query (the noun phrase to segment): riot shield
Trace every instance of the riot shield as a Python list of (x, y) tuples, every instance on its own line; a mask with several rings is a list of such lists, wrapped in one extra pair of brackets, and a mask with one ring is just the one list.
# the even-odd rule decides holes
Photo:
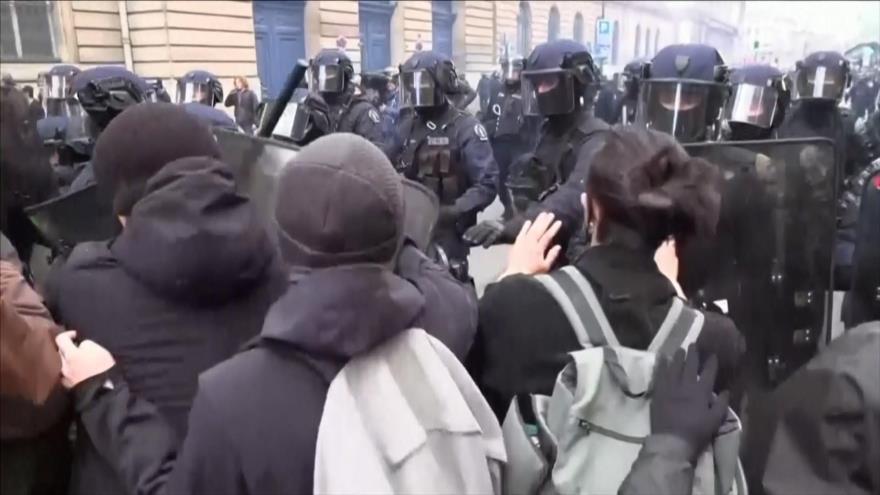
[(25, 212), (55, 253), (65, 255), (78, 243), (112, 239), (120, 230), (121, 226), (114, 214), (109, 200), (101, 196), (96, 185), (92, 184), (84, 188), (74, 191), (33, 206), (26, 209)]
[(839, 174), (832, 141), (824, 138), (689, 144), (684, 146), (692, 156), (704, 158), (720, 167), (722, 182), (721, 213), (715, 239), (697, 239), (679, 247), (680, 272), (679, 280), (689, 298), (726, 310), (746, 337), (750, 366), (769, 387), (782, 380), (815, 354), (820, 340), (830, 330), (833, 253), (836, 231), (836, 199)]
[[(276, 226), (274, 220), (274, 208), (278, 177), (283, 169), (298, 152), (299, 147), (294, 144), (217, 129), (214, 132), (221, 149), (223, 159), (233, 170), (239, 192), (249, 197), (258, 210), (261, 219), (270, 231), (273, 240)], [(404, 185), (404, 197), (406, 212), (404, 233), (424, 251), (429, 243), (439, 214), (439, 201), (431, 191), (417, 183), (402, 178)]]

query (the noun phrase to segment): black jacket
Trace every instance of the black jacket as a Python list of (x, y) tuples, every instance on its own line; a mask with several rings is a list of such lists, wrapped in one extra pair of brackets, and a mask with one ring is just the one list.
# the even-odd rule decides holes
[[(154, 403), (172, 427), (176, 439), (186, 436), (186, 421), (197, 387), (197, 376), (203, 371), (234, 354), (245, 342), (258, 333), (269, 306), (283, 291), (285, 276), (275, 256), (274, 249), (249, 201), (235, 192), (231, 171), (223, 164), (207, 158), (187, 158), (170, 163), (148, 182), (145, 195), (135, 206), (123, 232), (112, 242), (80, 244), (52, 283), (50, 306), (59, 322), (78, 332), (78, 336), (96, 341), (111, 352), (132, 391)], [(103, 453), (94, 447), (88, 435), (78, 435), (71, 492), (88, 494), (123, 493), (117, 478)]]
[[(498, 417), (503, 418), (514, 395), (521, 393), (551, 394), (558, 374), (567, 362), (569, 353), (581, 347), (562, 310), (540, 283), (527, 276), (518, 275), (489, 286), (480, 302), (480, 325), (474, 348), (468, 358), (468, 367)], [(604, 245), (589, 248), (575, 264), (590, 282), (621, 345), (638, 349), (646, 349), (666, 315), (675, 293), (673, 286), (657, 268), (651, 253), (634, 250), (617, 245)], [(702, 357), (714, 352), (720, 361), (718, 388), (724, 388), (731, 377), (744, 350), (743, 340), (732, 321), (720, 315), (707, 312), (703, 331), (697, 341)]]
[(111, 391), (99, 389), (102, 377), (76, 389), (82, 424), (121, 474), (130, 493), (209, 494), (237, 493), (262, 495), (312, 493), (316, 439), (329, 383), (350, 358), (364, 352), (407, 328), (423, 327), (462, 358), (469, 348), (476, 328), (476, 302), (471, 289), (458, 283), (413, 248), (406, 247), (397, 270), (412, 282), (376, 265), (342, 266), (294, 276), (286, 292), (270, 309), (261, 334), (248, 349), (202, 374), (189, 420), (188, 434), (179, 450), (172, 433), (151, 404), (133, 396), (123, 382)]
[(234, 106), (235, 123), (243, 128), (251, 127), (256, 124), (256, 114), (259, 103), (257, 95), (248, 89), (236, 89), (229, 93), (223, 104), (227, 107)]

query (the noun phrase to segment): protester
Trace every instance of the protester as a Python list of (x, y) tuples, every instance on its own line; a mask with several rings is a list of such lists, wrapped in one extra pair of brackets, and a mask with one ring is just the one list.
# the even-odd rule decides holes
[(255, 93), (250, 90), (248, 82), (246, 78), (242, 76), (238, 76), (234, 80), (235, 89), (228, 95), (224, 103), (226, 107), (234, 107), (235, 123), (247, 134), (252, 135), (257, 121), (256, 117), (259, 100)]
[(0, 262), (0, 452), (0, 492), (7, 494), (46, 493), (62, 493), (66, 488), (69, 466), (69, 447), (67, 443), (68, 402), (59, 380), (61, 364), (54, 342), (56, 326), (40, 297), (23, 277), (22, 267), (12, 246), (4, 236), (0, 235), (2, 255)]
[(26, 84), (22, 90), (27, 99), (28, 105), (28, 112), (29, 118), (33, 123), (45, 117), (45, 112), (39, 99), (34, 97), (34, 90), (32, 86)]
[[(124, 365), (113, 367), (116, 350), (112, 356), (91, 340), (77, 346), (64, 336), (67, 386), (74, 386), (81, 423), (98, 449), (113, 461), (130, 493), (312, 493), (316, 438), (329, 383), (345, 363), (409, 328), (425, 328), (461, 356), (468, 350), (475, 328), (463, 326), (443, 332), (432, 331), (432, 321), (439, 321), (439, 315), (467, 314), (476, 319), (469, 288), (454, 282), (445, 270), (433, 265), (419, 276), (439, 291), (424, 291), (393, 272), (402, 243), (404, 256), (416, 256), (403, 237), (404, 213), (402, 184), (383, 152), (362, 138), (349, 134), (332, 134), (305, 147), (282, 172), (275, 214), (281, 253), (292, 274), (286, 291), (269, 310), (260, 336), (247, 349), (202, 375), (190, 415), (188, 432), (179, 453), (175, 435), (151, 404), (131, 395), (156, 400), (135, 389)], [(446, 301), (442, 307), (428, 305), (438, 299)], [(307, 208), (323, 215), (302, 215)], [(219, 329), (226, 323), (219, 319), (213, 325)], [(132, 215), (126, 233), (136, 220)]]
[[(610, 131), (609, 138), (592, 161), (586, 187), (586, 222), (592, 230), (592, 246), (573, 264), (591, 285), (620, 345), (645, 350), (664, 321), (677, 290), (652, 259), (659, 246), (671, 236), (679, 244), (696, 234), (713, 233), (718, 216), (719, 198), (716, 168), (703, 160), (691, 158), (670, 136), (653, 131), (625, 128)], [(480, 304), (480, 331), (467, 363), (497, 415), (503, 417), (514, 395), (522, 393), (550, 394), (570, 352), (582, 348), (571, 325), (552, 295), (532, 275), (549, 272), (561, 249), (550, 245), (561, 224), (546, 212), (524, 226), (509, 255), (508, 267), (498, 283), (488, 286)], [(726, 389), (743, 351), (743, 341), (732, 321), (721, 315), (706, 312), (704, 326), (697, 343), (702, 357), (717, 356), (720, 364), (718, 389)]]
[[(135, 393), (153, 402), (172, 428), (172, 437), (182, 439), (187, 434), (186, 418), (196, 391), (198, 374), (237, 352), (244, 343), (257, 334), (267, 310), (283, 289), (285, 276), (272, 243), (250, 201), (237, 192), (230, 168), (219, 160), (220, 152), (209, 128), (179, 106), (163, 103), (145, 103), (129, 108), (111, 121), (96, 143), (94, 165), (98, 189), (112, 198), (113, 209), (125, 228), (111, 241), (84, 243), (74, 249), (67, 262), (48, 283), (49, 305), (60, 322), (110, 350), (119, 362), (119, 369)], [(125, 491), (105, 454), (83, 430), (78, 431), (71, 493), (121, 493)]]

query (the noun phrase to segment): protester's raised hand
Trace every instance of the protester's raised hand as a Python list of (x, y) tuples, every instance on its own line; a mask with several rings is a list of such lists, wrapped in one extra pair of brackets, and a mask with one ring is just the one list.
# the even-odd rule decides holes
[(515, 274), (525, 274), (530, 275), (546, 273), (550, 271), (561, 250), (559, 245), (550, 246), (552, 242), (562, 225), (560, 221), (554, 221), (554, 214), (545, 212), (538, 215), (534, 221), (527, 221), (523, 226), (509, 253), (507, 268), (501, 278)]
[(85, 340), (78, 346), (71, 340), (76, 336), (76, 331), (68, 331), (60, 334), (56, 337), (56, 341), (62, 361), (62, 385), (66, 388), (70, 389), (84, 381), (107, 371), (115, 365), (115, 361), (108, 351), (96, 343), (90, 340)]

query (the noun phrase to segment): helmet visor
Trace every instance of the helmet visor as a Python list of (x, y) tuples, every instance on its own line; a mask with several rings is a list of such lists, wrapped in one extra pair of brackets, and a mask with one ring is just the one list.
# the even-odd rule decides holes
[(67, 76), (58, 74), (41, 74), (39, 80), (38, 85), (44, 97), (44, 98), (59, 99), (67, 98), (71, 93), (71, 89), (70, 80)]
[(812, 68), (802, 68), (796, 74), (794, 84), (792, 90), (792, 99), (821, 99), (836, 100), (840, 99), (844, 92), (846, 81), (846, 75), (844, 67), (828, 67), (820, 65)]
[(209, 84), (189, 81), (179, 81), (176, 102), (180, 104), (194, 102), (211, 106), (213, 102), (213, 94), (212, 89)]
[(89, 139), (90, 135), (88, 131), (87, 122), (88, 117), (80, 103), (76, 98), (69, 98), (65, 103), (68, 116), (68, 121), (66, 129), (65, 138), (67, 142)]
[(422, 69), (423, 70), (405, 71), (400, 74), (400, 89), (401, 103), (403, 106), (424, 107), (431, 107), (439, 105), (435, 89), (436, 84), (433, 77), (429, 71)]
[(343, 75), (343, 71), (341, 67), (337, 65), (313, 65), (310, 70), (310, 77), (309, 88), (315, 92), (338, 93), (343, 91), (344, 87)]
[(518, 82), (520, 81), (523, 69), (523, 63), (522, 59), (514, 59), (502, 65), (502, 76), (505, 81), (509, 83)]
[(775, 115), (778, 98), (778, 91), (772, 87), (741, 83), (734, 87), (732, 97), (728, 100), (725, 110), (725, 118), (730, 122), (747, 124), (764, 128), (770, 128)]
[(640, 92), (636, 120), (646, 127), (670, 134), (682, 142), (693, 142), (704, 139), (710, 110), (709, 103), (711, 92), (713, 88), (710, 84), (689, 83), (678, 81), (645, 81)]
[(537, 116), (546, 116), (571, 113), (575, 107), (574, 83), (572, 75), (568, 71), (556, 69), (549, 70), (523, 71), (522, 78), (523, 110), (526, 115)]

